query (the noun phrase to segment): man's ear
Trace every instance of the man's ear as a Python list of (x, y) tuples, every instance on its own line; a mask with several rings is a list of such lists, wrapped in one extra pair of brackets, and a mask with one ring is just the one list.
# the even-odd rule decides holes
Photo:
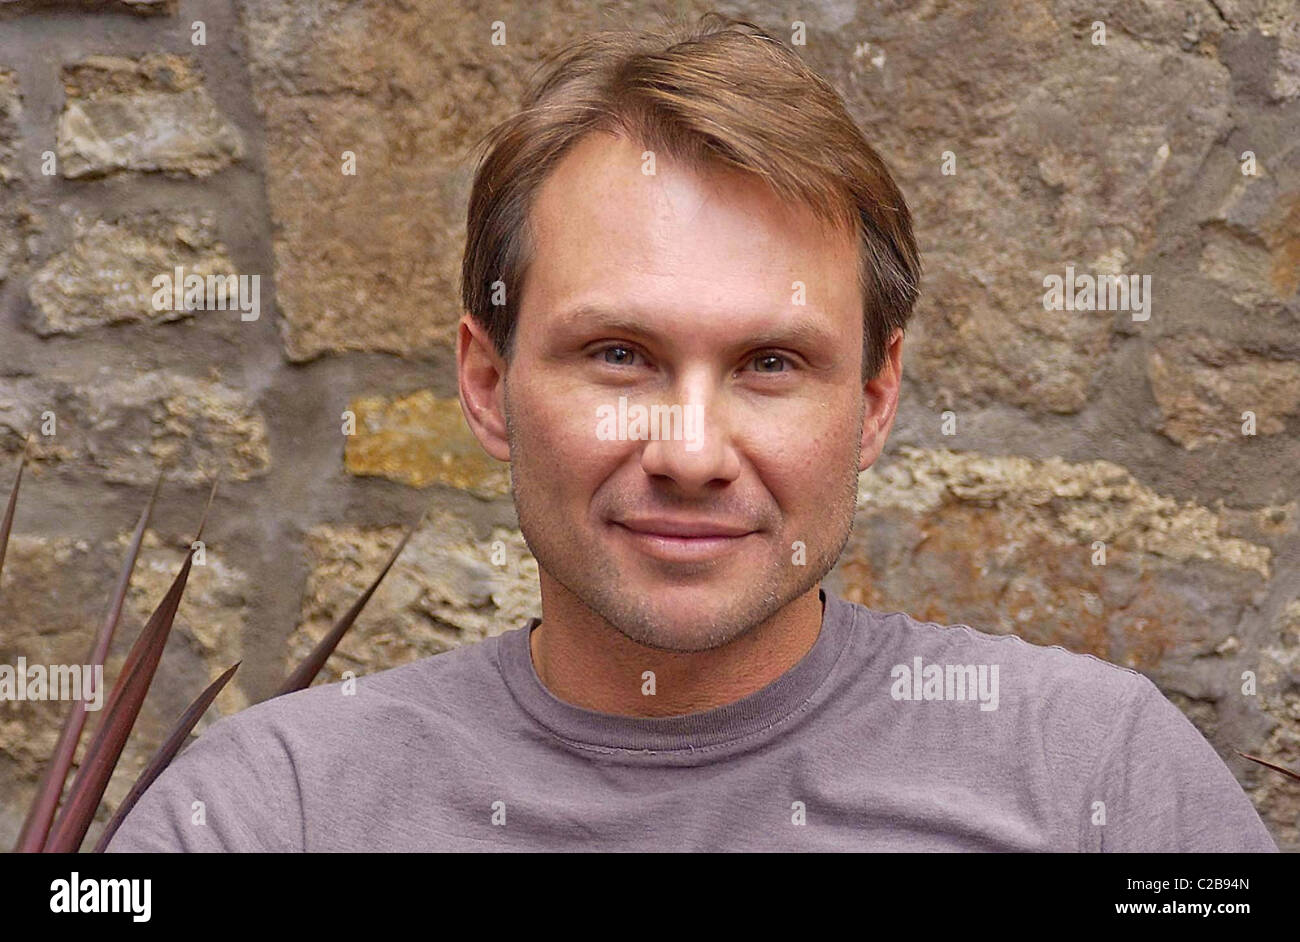
[(500, 461), (510, 461), (510, 456), (504, 412), (504, 387), (506, 364), (497, 352), (489, 335), (471, 316), (466, 315), (458, 322), (457, 363), (459, 399), (468, 425), (487, 453)]
[(884, 363), (877, 375), (864, 383), (864, 398), (865, 402), (860, 446), (859, 471), (869, 468), (880, 456), (896, 415), (901, 382), (903, 331), (897, 328), (891, 336)]

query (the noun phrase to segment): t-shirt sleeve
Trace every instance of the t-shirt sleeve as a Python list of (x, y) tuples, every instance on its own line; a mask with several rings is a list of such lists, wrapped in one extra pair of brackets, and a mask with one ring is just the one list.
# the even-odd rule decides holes
[(1108, 741), (1090, 787), (1090, 821), (1100, 838), (1085, 843), (1107, 852), (1278, 852), (1276, 845), (1248, 797), (1220, 756), (1194, 725), (1148, 678), (1138, 675), (1136, 695), (1129, 698)]
[(302, 850), (301, 814), (296, 801), (297, 789), (292, 763), (279, 737), (242, 714), (220, 719), (179, 754), (138, 800), (106, 848), (107, 852), (280, 852)]

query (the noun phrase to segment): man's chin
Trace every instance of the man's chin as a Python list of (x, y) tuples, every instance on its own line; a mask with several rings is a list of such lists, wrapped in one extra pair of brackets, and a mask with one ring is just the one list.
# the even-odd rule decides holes
[(623, 592), (614, 610), (602, 614), (616, 630), (637, 643), (661, 650), (686, 653), (716, 649), (740, 637), (762, 620), (761, 600), (755, 599), (751, 606), (746, 606), (743, 600), (746, 586), (725, 584), (706, 586), (675, 585), (657, 589)]
[(707, 628), (702, 630), (698, 625), (671, 625), (658, 622), (650, 624), (643, 623), (614, 625), (622, 634), (641, 645), (655, 650), (682, 654), (708, 651), (723, 647), (744, 632), (727, 632), (719, 633), (714, 629)]

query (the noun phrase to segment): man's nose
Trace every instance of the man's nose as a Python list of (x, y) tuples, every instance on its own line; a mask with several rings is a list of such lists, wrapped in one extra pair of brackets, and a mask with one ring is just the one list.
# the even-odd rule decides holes
[(739, 474), (740, 462), (731, 438), (730, 417), (728, 411), (716, 395), (692, 388), (680, 400), (682, 418), (675, 435), (668, 439), (650, 440), (644, 443), (641, 456), (642, 469), (649, 475), (671, 478), (684, 490), (702, 490), (715, 481), (732, 482)]

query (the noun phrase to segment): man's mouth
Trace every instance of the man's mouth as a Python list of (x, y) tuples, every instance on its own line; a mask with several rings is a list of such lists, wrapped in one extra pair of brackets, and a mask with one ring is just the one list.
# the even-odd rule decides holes
[(656, 518), (621, 521), (611, 521), (613, 528), (646, 555), (666, 561), (685, 562), (711, 559), (735, 550), (749, 537), (756, 532), (744, 526), (714, 521), (669, 520)]

